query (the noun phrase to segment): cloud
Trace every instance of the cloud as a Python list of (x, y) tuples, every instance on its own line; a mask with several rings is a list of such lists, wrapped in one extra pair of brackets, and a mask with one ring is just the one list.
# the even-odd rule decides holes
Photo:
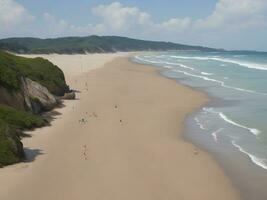
[(141, 10), (137, 7), (133, 7), (125, 6), (119, 2), (114, 2), (110, 4), (100, 5), (92, 8), (92, 12), (96, 17), (100, 17), (102, 20), (101, 26), (105, 27), (105, 30), (111, 31), (114, 33), (120, 33), (118, 34), (126, 33), (130, 34), (137, 33), (149, 34), (158, 32), (159, 31), (170, 31), (179, 32), (186, 29), (190, 25), (191, 21), (189, 18), (172, 18), (166, 21), (160, 22), (155, 22), (150, 14), (146, 12)]
[(242, 28), (247, 28), (266, 25), (266, 21), (267, 17), (266, 15), (267, 7), (267, 0), (219, 0), (214, 10), (211, 15), (204, 19), (197, 20), (195, 26), (198, 28), (206, 29), (215, 28), (220, 28), (235, 27), (239, 29)]
[(68, 23), (64, 20), (60, 19), (58, 19), (54, 16), (49, 13), (44, 13), (43, 16), (45, 23), (45, 27), (46, 31), (50, 32), (54, 35), (60, 35), (66, 31), (70, 28)]
[(30, 23), (34, 18), (33, 16), (28, 13), (28, 12), (23, 6), (12, 0), (0, 0), (0, 20), (1, 34), (7, 33), (13, 30), (19, 28), (17, 27), (22, 28), (26, 25)]
[(99, 5), (93, 8), (92, 9), (92, 13), (96, 16), (102, 18), (102, 24), (107, 28), (105, 29), (110, 29), (115, 32), (124, 32), (134, 27), (139, 26), (144, 26), (152, 24), (151, 17), (148, 13), (140, 11), (140, 9), (136, 7), (131, 7), (123, 6), (121, 3), (117, 2), (113, 2), (113, 3), (105, 5)]
[[(32, 16), (25, 7), (13, 0), (0, 0), (0, 37), (25, 36), (51, 37), (70, 36), (82, 36), (95, 34), (102, 35), (119, 35), (147, 39), (178, 41), (185, 43), (203, 44), (210, 45), (212, 40), (220, 45), (219, 41), (231, 38), (233, 34), (238, 35), (243, 34), (245, 29), (248, 33), (254, 33), (255, 27), (259, 31), (267, 28), (267, 0), (218, 0), (214, 7), (213, 11), (205, 17), (197, 19), (193, 19), (189, 16), (185, 16), (181, 17), (177, 16), (161, 21), (156, 20), (151, 14), (135, 6), (131, 6), (125, 5), (119, 2), (114, 2), (107, 4), (101, 4), (92, 8), (90, 13), (87, 13), (99, 23), (92, 23), (88, 22), (87, 24), (78, 26), (67, 21), (59, 18), (47, 12), (40, 16)], [(246, 38), (250, 36), (246, 34)]]
[(43, 14), (44, 25), (42, 29), (41, 35), (47, 36), (50, 37), (64, 36), (79, 35), (85, 35), (98, 34), (102, 32), (103, 32), (104, 28), (103, 26), (99, 24), (95, 25), (89, 24), (85, 26), (77, 26), (70, 24), (64, 20), (56, 18), (55, 16), (47, 12)]
[(172, 18), (160, 24), (159, 25), (160, 28), (168, 31), (183, 31), (190, 27), (192, 23), (192, 20), (190, 18), (186, 17), (187, 18)]
[(92, 10), (93, 15), (101, 19), (100, 23), (103, 28), (103, 32), (106, 34), (124, 34), (141, 36), (154, 34), (169, 35), (174, 35), (188, 31), (208, 31), (213, 30), (222, 31), (237, 29), (235, 30), (248, 29), (254, 27), (263, 27), (267, 25), (267, 0), (219, 0), (216, 5), (212, 13), (205, 18), (193, 20), (189, 17), (180, 18), (176, 17), (160, 22), (155, 22), (150, 14), (141, 10), (137, 7), (133, 7), (125, 6), (119, 2), (114, 2), (110, 4), (104, 4), (96, 6)]
[[(175, 17), (159, 22), (155, 21), (152, 16), (148, 13), (135, 6), (126, 6), (119, 2), (113, 2), (109, 4), (103, 4), (96, 6), (91, 9), (91, 13), (94, 17), (99, 19), (99, 23), (93, 24), (89, 23), (83, 26), (77, 26), (69, 23), (63, 19), (59, 19), (47, 12), (43, 14), (43, 18), (42, 31), (41, 35), (52, 37), (56, 36), (75, 35), (106, 34), (114, 34), (138, 37), (148, 37), (152, 35), (156, 37), (171, 36), (175, 37), (178, 34), (183, 34), (189, 31), (199, 32), (208, 32), (212, 30), (222, 31), (235, 29), (237, 30), (254, 27), (263, 27), (267, 25), (267, 0), (218, 0), (212, 13), (205, 18), (193, 20), (189, 17)], [(10, 32), (17, 26), (22, 27), (31, 22), (33, 18), (24, 7), (13, 0), (0, 0), (0, 20), (1, 32)]]
[[(213, 11), (205, 17), (193, 19), (189, 16), (179, 17), (175, 16), (164, 21), (158, 21), (153, 18), (153, 16), (137, 7), (125, 5), (119, 2), (115, 2), (107, 4), (98, 5), (92, 9), (92, 14), (101, 20), (99, 24), (102, 28), (102, 34), (109, 34), (131, 36), (139, 38), (161, 40), (166, 40), (192, 44), (203, 45), (219, 46), (227, 48), (236, 48), (235, 44), (244, 48), (251, 48), (252, 45), (247, 43), (247, 47), (241, 41), (247, 41), (249, 37), (254, 37), (257, 35), (254, 30), (257, 29), (258, 32), (266, 32), (267, 24), (267, 0), (218, 0), (214, 7)], [(257, 45), (262, 47), (262, 42)], [(235, 40), (233, 37), (235, 34)]]

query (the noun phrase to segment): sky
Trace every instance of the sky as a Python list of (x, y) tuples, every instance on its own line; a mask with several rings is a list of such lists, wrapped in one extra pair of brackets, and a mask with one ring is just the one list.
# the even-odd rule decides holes
[(0, 0), (0, 38), (17, 37), (29, 37), (50, 38), (68, 36), (111, 35), (126, 36), (141, 39), (161, 41), (167, 41), (193, 45), (197, 45), (229, 49), (239, 49), (267, 51), (267, 0), (120, 0), (116, 1), (108, 0)]

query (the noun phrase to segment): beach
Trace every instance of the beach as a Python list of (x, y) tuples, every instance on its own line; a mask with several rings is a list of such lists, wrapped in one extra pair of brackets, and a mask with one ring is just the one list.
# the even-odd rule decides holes
[(64, 101), (64, 107), (56, 109), (57, 114), (49, 126), (29, 132), (33, 137), (23, 139), (26, 152), (29, 157), (29, 161), (0, 169), (0, 178), (1, 182), (0, 193), (0, 199), (11, 200), (29, 200), (33, 199), (46, 200), (100, 199), (129, 200), (163, 200), (167, 199), (202, 200), (234, 200), (239, 199), (239, 194), (223, 171), (208, 153), (187, 142), (183, 139), (184, 121), (187, 116), (207, 103), (209, 99), (205, 94), (179, 84), (173, 80), (162, 77), (155, 68), (131, 62), (127, 53), (119, 53), (117, 54), (64, 55), (41, 55), (60, 67), (66, 75), (66, 79), (71, 88), (77, 90), (77, 100), (69, 101)]

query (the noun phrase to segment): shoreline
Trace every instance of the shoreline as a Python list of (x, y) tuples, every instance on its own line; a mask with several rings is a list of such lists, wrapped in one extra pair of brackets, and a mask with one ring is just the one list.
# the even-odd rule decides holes
[[(21, 199), (30, 199), (45, 192), (42, 187), (48, 186), (49, 195), (43, 198), (55, 199), (59, 197), (66, 199), (80, 198), (85, 200), (89, 197), (109, 197), (113, 194), (114, 199), (124, 199), (127, 195), (132, 194), (131, 199), (152, 199), (169, 195), (170, 199), (184, 198), (189, 199), (239, 199), (238, 195), (228, 178), (207, 152), (197, 149), (193, 144), (183, 141), (184, 123), (186, 116), (199, 107), (200, 101), (207, 101), (201, 93), (160, 75), (154, 67), (129, 62), (128, 58), (114, 58), (106, 65), (82, 75), (78, 81), (72, 77), (66, 78), (80, 90), (77, 101), (64, 101), (67, 105), (59, 110), (61, 114), (52, 122), (52, 126), (35, 131), (34, 136), (38, 132), (38, 136), (28, 139), (43, 144), (30, 147), (45, 150), (42, 156), (37, 156), (35, 162), (27, 164), (21, 168), (10, 167), (11, 176), (5, 177), (17, 179), (19, 183), (26, 177), (27, 183), (21, 188), (15, 187), (18, 191), (17, 197)], [(40, 186), (35, 186), (37, 190), (27, 195), (28, 188), (34, 185), (38, 174), (47, 175), (55, 171), (59, 172), (52, 179), (59, 184), (57, 188), (52, 188), (51, 181), (44, 176)], [(80, 158), (81, 150), (76, 148), (84, 148), (84, 138), (88, 143), (85, 148), (90, 148), (90, 163)], [(86, 123), (77, 125), (77, 116), (84, 117), (86, 109), (92, 115)], [(58, 143), (61, 139), (65, 142), (72, 142), (68, 149)], [(176, 102), (182, 99), (189, 104), (185, 106)], [(114, 111), (113, 106), (119, 103), (119, 112)], [(184, 95), (175, 94), (176, 89)], [(70, 194), (61, 194), (68, 189)], [(72, 180), (74, 183), (67, 183), (66, 180)], [(59, 171), (59, 166), (66, 166)], [(0, 168), (0, 179), (3, 174)], [(0, 188), (0, 198), (3, 192)], [(103, 137), (97, 133), (104, 133)], [(123, 117), (122, 123), (118, 120)], [(77, 135), (71, 131), (82, 134)], [(102, 127), (104, 123), (108, 127)], [(66, 157), (66, 151), (70, 154)], [(65, 134), (60, 132), (66, 130)], [(58, 133), (53, 129), (58, 129)], [(206, 176), (210, 176), (207, 181)], [(74, 158), (70, 159), (71, 154)]]
[[(138, 61), (134, 61), (133, 57), (129, 57), (129, 61), (134, 63), (143, 65), (154, 68), (158, 75), (173, 81), (177, 84), (181, 85), (193, 91), (199, 92), (205, 95), (208, 100), (202, 105), (186, 115), (183, 122), (184, 126), (182, 136), (182, 140), (191, 144), (197, 148), (211, 156), (212, 160), (222, 169), (224, 173), (230, 180), (233, 185), (234, 189), (238, 192), (240, 200), (241, 199), (251, 200), (249, 199), (254, 198), (262, 199), (262, 196), (255, 196), (255, 191), (257, 190), (253, 184), (253, 183), (246, 185), (243, 184), (243, 181), (248, 182), (250, 179), (244, 179), (239, 177), (245, 176), (246, 170), (244, 170), (240, 173), (237, 167), (233, 170), (233, 166), (223, 155), (224, 153), (216, 151), (202, 144), (195, 138), (197, 137), (192, 136), (188, 130), (189, 119), (195, 117), (203, 108), (212, 106), (213, 107), (221, 106), (229, 103), (223, 99), (215, 96), (208, 92), (197, 87), (190, 86), (180, 82), (178, 78), (170, 77), (164, 75), (164, 70), (163, 68), (146, 63), (139, 63)], [(263, 170), (256, 164), (252, 161), (249, 156), (239, 151), (232, 147), (231, 151), (237, 158), (251, 165), (247, 168), (253, 169), (257, 171), (255, 175), (257, 175), (258, 179), (263, 175), (258, 172)], [(253, 175), (251, 175), (250, 178), (253, 179)], [(266, 185), (265, 184), (264, 180), (262, 185)], [(253, 195), (250, 194), (253, 193)]]
[[(236, 177), (229, 164), (225, 158), (217, 152), (216, 152), (212, 149), (207, 147), (197, 140), (196, 137), (190, 135), (190, 132), (186, 129), (188, 129), (189, 119), (195, 117), (199, 111), (200, 112), (204, 107), (216, 106), (220, 106), (224, 100), (220, 98), (214, 96), (208, 92), (197, 87), (190, 86), (182, 83), (176, 78), (164, 75), (164, 71), (165, 71), (163, 68), (146, 63), (140, 63), (137, 61), (133, 61), (133, 57), (129, 57), (129, 61), (136, 64), (141, 65), (139, 64), (143, 65), (154, 68), (154, 69), (158, 74), (158, 75), (175, 82), (175, 83), (183, 86), (193, 91), (204, 94), (207, 98), (207, 101), (201, 105), (191, 112), (187, 113), (184, 118), (183, 125), (183, 130), (181, 135), (181, 139), (188, 143), (192, 144), (192, 145), (211, 156), (212, 160), (222, 169), (224, 173), (230, 180), (233, 185), (234, 189), (239, 193), (240, 199), (247, 199), (246, 194), (250, 194), (245, 190), (251, 188), (245, 188), (239, 185), (242, 185), (241, 181)], [(239, 156), (243, 160), (248, 160), (248, 162), (252, 162), (247, 156), (240, 153), (241, 152), (236, 152), (232, 152)], [(258, 166), (253, 166), (256, 167)]]
[[(189, 142), (211, 155), (213, 159), (220, 167), (224, 172), (227, 177), (229, 177), (234, 187), (239, 191), (241, 199), (248, 200), (254, 199), (265, 200), (267, 196), (266, 195), (265, 188), (267, 177), (266, 170), (254, 163), (248, 155), (238, 150), (237, 150), (235, 146), (231, 146), (227, 149), (222, 149), (214, 147), (210, 144), (212, 142), (208, 141), (212, 138), (207, 139), (207, 138), (201, 141), (197, 139), (199, 138), (192, 129), (188, 130), (188, 127), (192, 125), (192, 121), (197, 115), (201, 109), (199, 109), (192, 113), (185, 119), (185, 123), (186, 129), (184, 133), (184, 140)], [(219, 107), (223, 105), (223, 100), (215, 97), (216, 98), (210, 98), (210, 102), (207, 103), (207, 106), (214, 105)], [(203, 92), (202, 90), (198, 90), (193, 87), (196, 91)], [(204, 91), (209, 97), (209, 93)], [(240, 167), (240, 163), (245, 164)], [(230, 154), (232, 158), (228, 158)]]
[[(191, 86), (181, 82), (179, 78), (171, 77), (163, 74), (167, 70), (159, 66), (147, 63), (146, 65), (151, 66), (158, 70), (160, 75), (166, 78), (174, 81), (178, 84), (183, 85), (195, 91), (203, 93), (209, 98), (208, 102), (185, 117), (185, 130), (183, 135), (183, 139), (204, 151), (208, 153), (224, 172), (227, 177), (229, 177), (234, 187), (240, 194), (240, 198), (245, 200), (255, 199), (264, 200), (267, 198), (267, 194), (264, 186), (267, 184), (267, 175), (265, 169), (257, 163), (254, 162), (248, 154), (236, 149), (236, 146), (231, 146), (227, 149), (222, 149), (213, 146), (214, 141), (208, 141), (210, 140), (214, 140), (214, 138), (210, 139), (208, 136), (197, 133), (196, 132), (195, 128), (187, 128), (196, 124), (194, 119), (204, 107), (212, 107), (217, 108), (234, 105), (236, 102), (223, 99), (224, 98), (217, 97), (201, 87), (197, 87)], [(203, 137), (209, 139), (199, 139)], [(239, 166), (241, 162), (243, 166)], [(231, 154), (231, 158), (227, 158), (230, 156)]]

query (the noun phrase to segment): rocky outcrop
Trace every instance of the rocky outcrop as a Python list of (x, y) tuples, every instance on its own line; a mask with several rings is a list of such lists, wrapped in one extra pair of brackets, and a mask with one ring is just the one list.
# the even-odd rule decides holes
[(58, 101), (56, 97), (49, 92), (47, 88), (32, 80), (28, 78), (22, 78), (22, 89), (24, 96), (25, 103), (28, 109), (34, 113), (36, 114), (41, 112), (43, 111), (47, 111), (53, 109), (58, 103)]
[(44, 111), (48, 111), (54, 108), (59, 102), (59, 100), (53, 95), (49, 92), (47, 88), (36, 82), (28, 78), (21, 77), (21, 89), (17, 91), (11, 90), (11, 91), (1, 86), (0, 87), (0, 104), (6, 105), (10, 106), (19, 110), (31, 111), (32, 113), (37, 114)]
[(75, 92), (74, 91), (70, 91), (72, 92), (65, 93), (63, 97), (62, 98), (62, 99), (71, 100), (75, 99), (76, 97)]
[(19, 110), (23, 110), (25, 109), (24, 96), (21, 91), (15, 91), (9, 90), (6, 88), (0, 85), (0, 104), (1, 104), (13, 107)]

